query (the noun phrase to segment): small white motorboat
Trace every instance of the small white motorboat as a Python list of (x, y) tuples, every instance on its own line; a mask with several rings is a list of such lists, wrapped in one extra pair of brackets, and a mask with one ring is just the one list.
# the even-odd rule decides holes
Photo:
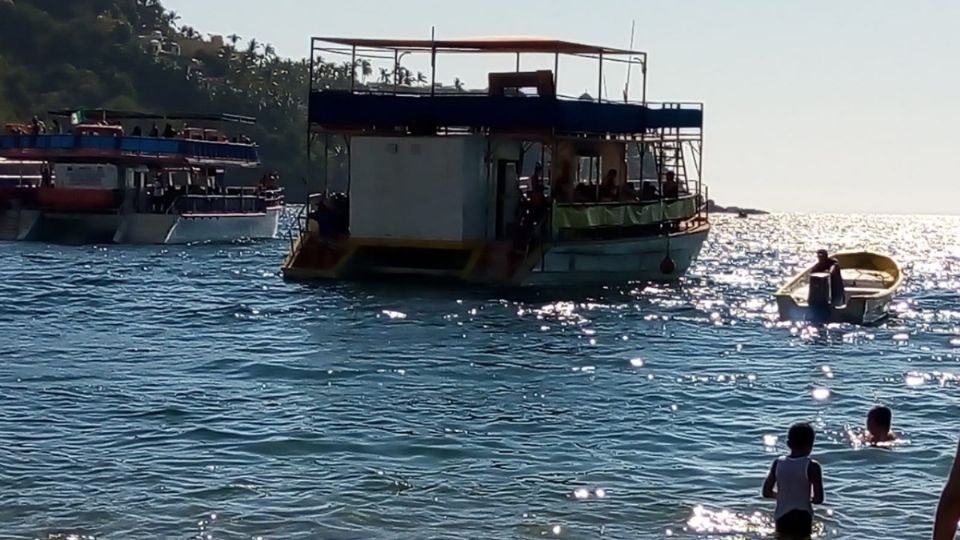
[[(793, 277), (775, 294), (781, 320), (816, 320), (820, 322), (839, 322), (857, 324), (873, 324), (888, 316), (887, 309), (903, 279), (903, 274), (897, 262), (888, 256), (866, 251), (839, 252), (833, 256), (839, 263), (844, 288), (842, 297), (833, 299), (830, 291), (829, 274), (812, 274), (813, 265)], [(823, 304), (821, 312), (811, 306), (811, 300), (816, 304), (818, 300)], [(813, 299), (811, 297), (811, 282), (815, 282)], [(825, 284), (818, 288), (817, 283)]]

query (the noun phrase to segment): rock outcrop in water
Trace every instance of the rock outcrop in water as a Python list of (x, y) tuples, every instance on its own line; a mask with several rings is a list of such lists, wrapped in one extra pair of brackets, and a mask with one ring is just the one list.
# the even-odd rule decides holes
[(726, 213), (748, 215), (766, 215), (770, 213), (764, 210), (763, 210), (733, 206), (724, 206), (718, 205), (714, 200), (709, 200), (707, 204), (709, 212), (714, 213)]

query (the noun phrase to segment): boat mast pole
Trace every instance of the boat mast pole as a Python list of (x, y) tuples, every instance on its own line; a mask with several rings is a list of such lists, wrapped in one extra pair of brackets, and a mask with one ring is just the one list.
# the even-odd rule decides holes
[(644, 106), (646, 106), (647, 96), (647, 57), (646, 53), (643, 53), (641, 66), (642, 70), (642, 102)]
[(598, 90), (598, 103), (602, 103), (603, 87), (603, 52), (600, 52), (599, 57)]
[(435, 25), (431, 29), (431, 91), (430, 93), (431, 97), (435, 95), (436, 83), (436, 65), (437, 49), (435, 37)]
[(356, 71), (356, 52), (357, 48), (354, 44), (351, 49), (351, 67), (350, 88), (350, 92), (353, 93), (355, 85)]
[(555, 87), (554, 89), (555, 95), (559, 95), (559, 88), (558, 90), (559, 84), (558, 76), (559, 64), (559, 51), (555, 52), (554, 71), (554, 83)]
[(398, 94), (399, 78), (399, 68), (400, 64), (399, 49), (394, 49), (394, 95)]
[(311, 37), (311, 44), (308, 89), (308, 112), (306, 126), (306, 144), (307, 148), (306, 167), (307, 194), (309, 199), (309, 190), (310, 178), (312, 175), (312, 147), (311, 124), (311, 120), (309, 116), (309, 101), (313, 94), (313, 90), (315, 55), (315, 42), (316, 38)]

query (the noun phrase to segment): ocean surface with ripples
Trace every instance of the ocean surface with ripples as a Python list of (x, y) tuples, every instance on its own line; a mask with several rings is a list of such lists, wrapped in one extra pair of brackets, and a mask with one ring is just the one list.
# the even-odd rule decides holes
[[(286, 240), (172, 247), (64, 246), (0, 243), (0, 538), (402, 539), (627, 538), (761, 538), (770, 533), (772, 502), (760, 499), (760, 485), (792, 422), (810, 419), (817, 428), (816, 456), (824, 466), (827, 498), (816, 519), (822, 537), (852, 539), (920, 538), (927, 534), (960, 431), (960, 217), (910, 217), (774, 215), (747, 219), (720, 216), (699, 261), (679, 285), (618, 285), (598, 290), (501, 291), (394, 284), (287, 284), (278, 276)], [(771, 292), (820, 248), (872, 247), (897, 256), (909, 273), (890, 320), (875, 328), (778, 323)], [(904, 443), (889, 449), (859, 447), (846, 436), (878, 402), (891, 406)]]

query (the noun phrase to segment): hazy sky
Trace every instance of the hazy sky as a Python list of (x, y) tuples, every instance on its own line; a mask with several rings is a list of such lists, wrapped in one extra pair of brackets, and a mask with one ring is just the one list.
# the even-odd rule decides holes
[[(649, 96), (650, 100), (692, 100), (706, 102), (704, 178), (719, 203), (755, 206), (772, 210), (898, 213), (960, 213), (957, 155), (960, 150), (960, 2), (953, 0), (886, 1), (882, 0), (593, 0), (485, 0), (481, 2), (444, 0), (373, 1), (239, 0), (164, 0), (164, 5), (180, 13), (183, 23), (203, 32), (238, 35), (273, 44), (282, 56), (307, 56), (310, 36), (388, 37), (428, 38), (433, 25), (439, 39), (492, 35), (539, 35), (618, 47), (629, 45), (631, 20), (637, 21), (635, 48), (650, 53)], [(560, 90), (564, 93), (597, 92), (597, 76), (592, 64), (577, 60), (560, 66)], [(485, 85), (485, 65), (453, 55), (443, 59), (437, 77), (448, 82), (458, 75), (468, 84)], [(610, 67), (606, 83), (610, 98), (621, 95), (626, 70)], [(409, 67), (429, 70), (411, 58)], [(532, 58), (529, 67), (542, 67)]]

